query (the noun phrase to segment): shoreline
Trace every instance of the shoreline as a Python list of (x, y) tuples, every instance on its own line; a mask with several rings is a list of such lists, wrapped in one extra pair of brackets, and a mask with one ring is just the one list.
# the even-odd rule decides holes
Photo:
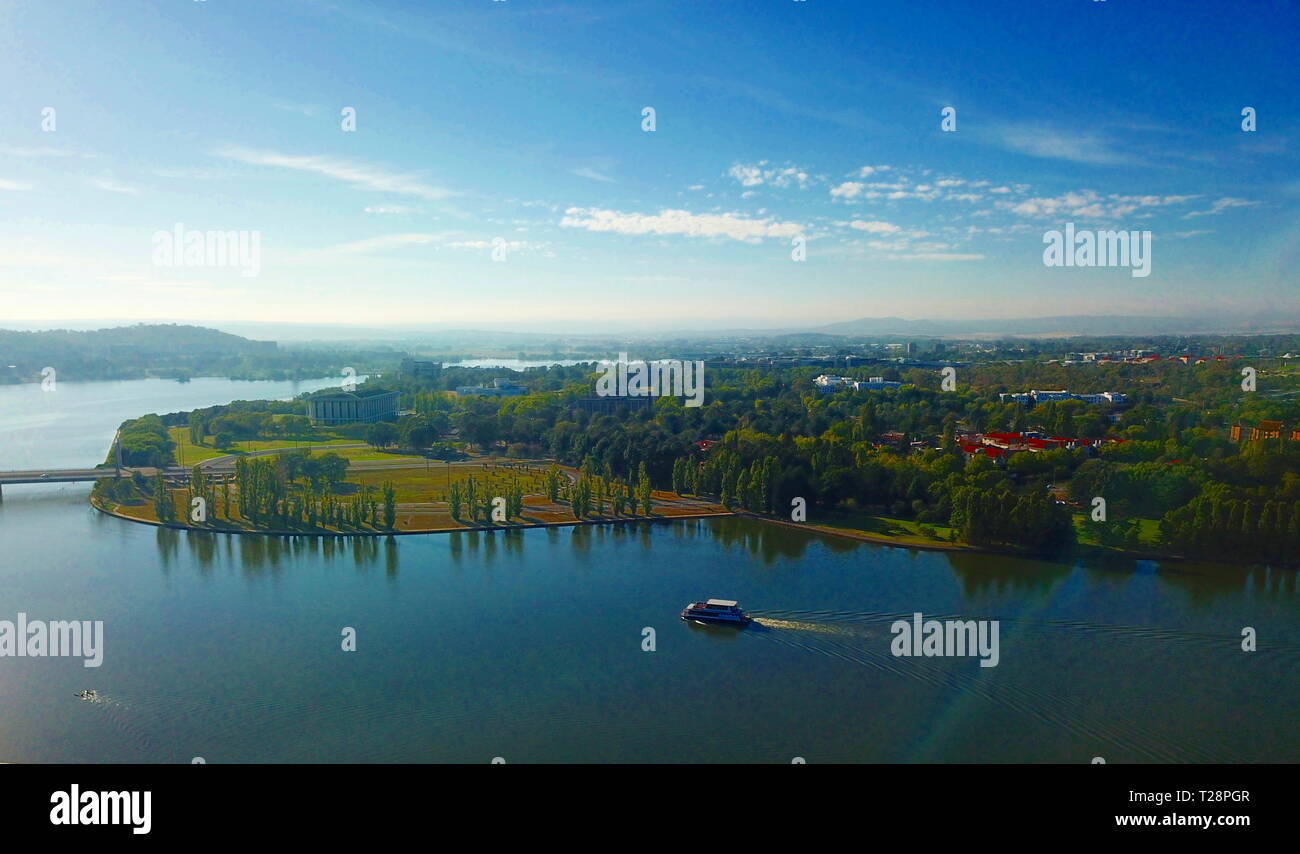
[(670, 515), (617, 517), (600, 519), (569, 520), (552, 522), (528, 522), (491, 525), (381, 531), (319, 531), (201, 527), (177, 523), (166, 523), (155, 520), (138, 518), (106, 507), (98, 498), (91, 496), (90, 503), (98, 512), (129, 522), (180, 531), (222, 534), (291, 537), (379, 537), (440, 534), (463, 532), (488, 532), (591, 525), (622, 524), (641, 522), (669, 522), (677, 520), (737, 516), (733, 511), (711, 511)]
[[(625, 524), (643, 522), (660, 523), (691, 519), (731, 517), (748, 519), (800, 531), (900, 549), (997, 555), (1034, 560), (1073, 560), (1090, 557), (1177, 562), (1197, 562), (1199, 559), (1178, 555), (1132, 552), (1078, 544), (1070, 554), (1047, 557), (1024, 554), (1008, 550), (961, 543), (910, 543), (844, 529), (832, 528), (814, 524), (794, 522), (744, 511), (710, 511), (669, 515), (617, 517), (611, 518), (538, 522), (383, 531), (350, 531), (256, 530), (236, 528), (209, 528), (137, 518), (103, 506), (101, 501), (91, 495), (90, 503), (98, 512), (129, 522), (188, 532), (263, 536), (296, 537), (300, 536), (344, 538), (446, 534), (460, 532), (486, 532), (594, 525)], [(1253, 566), (1258, 564), (1240, 564), (1218, 560), (1208, 562), (1242, 566)]]
[[(794, 529), (895, 548), (929, 551), (962, 552), (977, 554), (993, 554), (1026, 559), (1047, 560), (1077, 559), (1089, 557), (1106, 557), (1136, 560), (1193, 562), (1199, 559), (1178, 555), (1126, 551), (1076, 543), (1071, 553), (1046, 558), (999, 548), (977, 546), (966, 543), (910, 543), (844, 529), (836, 529), (808, 523), (801, 523), (745, 512), (735, 512), (734, 515)], [(1253, 566), (1261, 564), (1230, 564), (1240, 566)], [(1226, 561), (1216, 560), (1204, 562), (1221, 563)]]
[(899, 548), (911, 548), (930, 551), (959, 551), (979, 553), (1005, 553), (998, 550), (974, 546), (967, 544), (945, 543), (909, 543), (864, 533), (859, 533), (844, 529), (836, 529), (808, 523), (802, 523), (745, 512), (735, 512), (734, 515), (798, 530), (809, 531), (825, 535)]

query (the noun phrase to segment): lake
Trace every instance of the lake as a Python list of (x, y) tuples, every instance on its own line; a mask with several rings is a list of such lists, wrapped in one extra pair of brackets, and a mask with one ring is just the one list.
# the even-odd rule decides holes
[[(103, 620), (103, 665), (86, 669), (77, 658), (0, 658), (0, 761), (23, 762), (471, 762), (791, 762), (1091, 762), (1300, 762), (1300, 597), (1294, 571), (1193, 564), (1057, 563), (989, 555), (911, 551), (836, 539), (741, 519), (344, 540), (186, 533), (130, 523), (97, 513), (86, 502), (89, 485), (6, 486), (0, 509), (0, 620)], [(311, 390), (310, 384), (144, 380), (73, 385), (0, 387), (0, 467), (85, 466), (103, 461), (115, 427), (126, 417)], [(1000, 664), (983, 669), (975, 658), (898, 658), (890, 654), (890, 624), (920, 611), (928, 618), (1000, 620)], [(738, 599), (761, 622), (742, 631), (700, 627), (677, 619), (685, 602), (708, 596)], [(1258, 632), (1258, 652), (1242, 652), (1239, 635), (1246, 625)], [(346, 627), (356, 630), (356, 652), (340, 649)], [(81, 689), (98, 690), (100, 702), (78, 700)], [(654, 629), (654, 651), (642, 650), (646, 628)]]

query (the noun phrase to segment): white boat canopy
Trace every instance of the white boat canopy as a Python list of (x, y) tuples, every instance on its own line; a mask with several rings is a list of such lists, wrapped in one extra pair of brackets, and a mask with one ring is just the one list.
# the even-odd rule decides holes
[(710, 599), (706, 601), (706, 605), (725, 608), (732, 608), (737, 606), (739, 602), (732, 600)]

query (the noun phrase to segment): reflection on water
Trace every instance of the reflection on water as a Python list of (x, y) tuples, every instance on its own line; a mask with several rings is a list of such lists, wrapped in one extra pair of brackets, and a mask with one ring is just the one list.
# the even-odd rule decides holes
[(963, 594), (971, 599), (1010, 594), (1044, 596), (1049, 595), (1053, 587), (1072, 572), (1071, 567), (1067, 565), (1018, 557), (954, 551), (930, 553), (943, 556), (962, 588)]
[[(192, 560), (192, 564), (199, 573), (208, 574), (216, 564), (235, 565), (248, 577), (255, 578), (267, 573), (274, 573), (294, 561), (321, 558), (326, 564), (350, 557), (355, 568), (362, 573), (381, 564), (388, 576), (396, 576), (400, 563), (400, 552), (396, 536), (368, 537), (327, 537), (232, 534), (206, 531), (185, 531), (162, 527), (153, 527), (160, 567), (164, 573), (170, 572), (179, 549), (184, 546)], [(523, 549), (517, 532), (514, 532), (510, 547), (515, 551)]]
[[(1194, 607), (1210, 606), (1217, 597), (1236, 595), (1248, 590), (1265, 595), (1291, 597), (1300, 592), (1295, 570), (1186, 562), (1159, 562), (1118, 557), (1092, 558), (1089, 563), (1064, 563), (988, 553), (899, 549), (732, 517), (671, 522), (548, 527), (544, 529), (470, 529), (444, 534), (423, 535), (446, 543), (446, 553), (454, 565), (470, 559), (475, 566), (491, 567), (497, 563), (498, 552), (513, 559), (524, 558), (528, 543), (546, 544), (548, 552), (559, 545), (586, 563), (593, 556), (634, 544), (649, 554), (657, 537), (667, 537), (684, 546), (703, 537), (764, 567), (786, 566), (802, 559), (811, 547), (847, 555), (860, 553), (865, 563), (881, 551), (908, 560), (940, 561), (949, 568), (965, 599), (1013, 596), (1048, 598), (1056, 586), (1081, 571), (1089, 588), (1120, 594), (1137, 577), (1156, 576), (1164, 587)], [(319, 557), (328, 563), (348, 556), (359, 571), (382, 563), (386, 574), (396, 574), (400, 561), (400, 542), (411, 536), (353, 536), (331, 537), (228, 534), (157, 527), (155, 533), (160, 569), (169, 571), (183, 543), (198, 570), (208, 572), (218, 560), (235, 561), (249, 577), (276, 571), (286, 562)], [(100, 517), (96, 522), (120, 525), (118, 521)]]
[[(92, 678), (74, 661), (0, 658), (0, 758), (13, 761), (172, 762), (203, 754), (211, 761), (484, 761), (500, 754), (514, 761), (661, 761), (667, 745), (689, 744), (700, 761), (875, 761), (888, 762), (1089, 761), (1300, 761), (1294, 710), (1300, 703), (1300, 621), (1295, 572), (1195, 564), (1115, 561), (1062, 563), (984, 554), (895, 549), (736, 518), (390, 537), (264, 536), (179, 531), (124, 522), (88, 509), (85, 489), (9, 489), (0, 510), (0, 582), (5, 610), (49, 618), (101, 619), (105, 624), (105, 660)], [(1001, 663), (988, 669), (967, 658), (894, 658), (890, 625), (917, 612), (929, 619), (998, 619)], [(683, 604), (710, 596), (738, 599), (757, 621), (744, 629), (698, 626), (678, 619)], [(343, 654), (337, 641), (343, 625), (358, 629), (358, 653)], [(1258, 630), (1259, 651), (1240, 650), (1241, 627)], [(75, 699), (88, 686), (115, 701), (99, 705)], [(640, 649), (645, 626), (657, 631), (657, 651)], [(687, 689), (704, 675), (715, 688), (705, 696)]]

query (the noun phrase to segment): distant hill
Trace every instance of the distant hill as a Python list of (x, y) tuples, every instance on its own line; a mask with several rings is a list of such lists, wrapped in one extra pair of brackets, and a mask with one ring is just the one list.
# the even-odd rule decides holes
[(109, 355), (127, 353), (162, 355), (223, 356), (245, 353), (263, 353), (276, 351), (275, 341), (257, 341), (199, 326), (171, 324), (139, 324), (91, 331), (54, 330), (36, 331), (0, 330), (0, 358), (12, 363), (14, 356), (45, 354)]
[(1194, 317), (1127, 316), (1090, 315), (994, 319), (911, 320), (894, 317), (863, 318), (815, 327), (809, 331), (848, 336), (957, 336), (992, 335), (1026, 337), (1105, 336), (1121, 336), (1295, 332), (1300, 327), (1295, 316), (1269, 315)]
[[(258, 341), (204, 327), (174, 324), (142, 324), (78, 332), (64, 329), (33, 331), (0, 330), (0, 383), (40, 382), (44, 368), (53, 367), (58, 381), (78, 381), (156, 377), (183, 379), (199, 376), (220, 376), (238, 379), (300, 379), (336, 375), (345, 364), (360, 370), (367, 365), (356, 353), (281, 351), (275, 341)], [(382, 358), (395, 363), (397, 354), (383, 354)]]

